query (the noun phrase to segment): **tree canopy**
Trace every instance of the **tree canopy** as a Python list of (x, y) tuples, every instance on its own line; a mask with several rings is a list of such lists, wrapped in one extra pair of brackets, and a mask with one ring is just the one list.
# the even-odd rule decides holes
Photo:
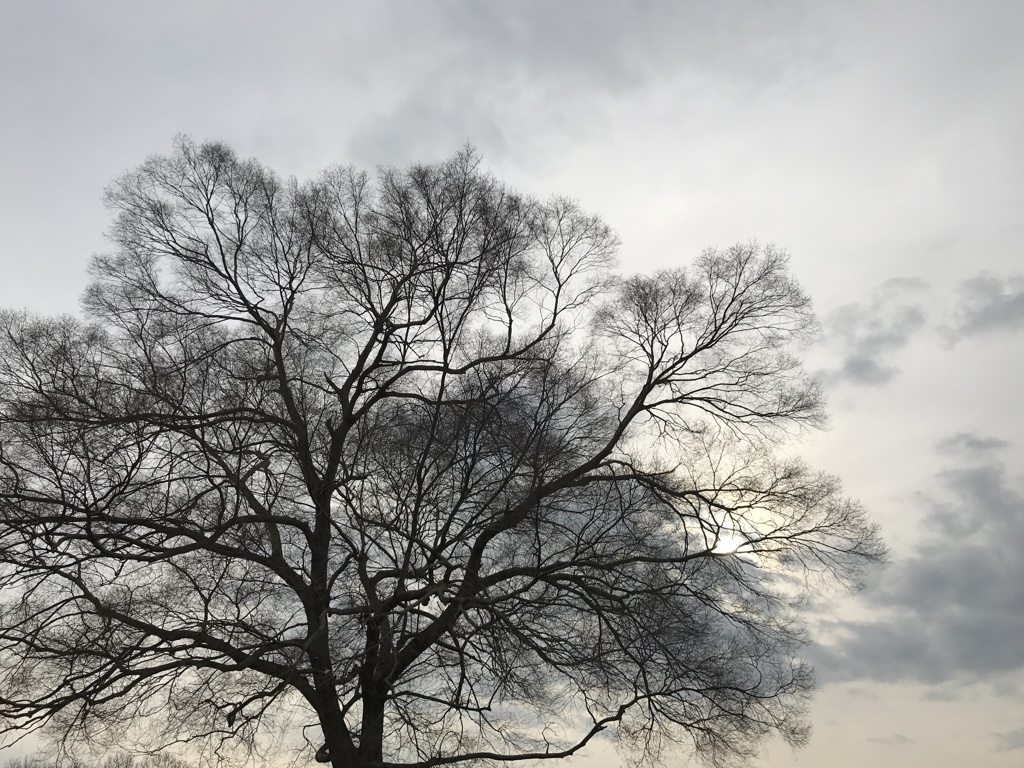
[(823, 398), (794, 353), (815, 327), (809, 300), (789, 274), (784, 252), (754, 243), (707, 251), (687, 267), (630, 277), (617, 271), (615, 233), (568, 199), (539, 201), (517, 193), (487, 173), (469, 149), (439, 164), (365, 173), (337, 166), (306, 183), (288, 180), (222, 146), (181, 140), (169, 156), (154, 157), (110, 186), (113, 253), (94, 257), (81, 319), (0, 313), (0, 716), (13, 735), (44, 726), (64, 738), (101, 738), (144, 722), (134, 736), (150, 747), (182, 741), (251, 748), (276, 729), (304, 726), (310, 756), (336, 766), (438, 766), (567, 756), (607, 729), (634, 758), (683, 742), (717, 764), (752, 755), (760, 738), (773, 732), (798, 745), (807, 737), (804, 703), (814, 680), (803, 660), (800, 602), (823, 584), (856, 585), (861, 568), (884, 553), (876, 531), (835, 480), (786, 455), (790, 435), (823, 422)]

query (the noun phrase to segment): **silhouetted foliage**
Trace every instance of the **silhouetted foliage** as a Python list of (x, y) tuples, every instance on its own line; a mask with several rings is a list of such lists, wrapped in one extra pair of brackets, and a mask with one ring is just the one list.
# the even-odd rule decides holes
[(65, 754), (60, 758), (37, 755), (16, 758), (5, 761), (2, 768), (190, 768), (189, 763), (175, 755), (163, 754), (137, 756), (122, 752), (112, 754), (100, 760), (90, 761)]
[(788, 274), (782, 252), (753, 244), (705, 252), (690, 267), (624, 278), (613, 270), (617, 239), (604, 223), (563, 199), (541, 202), (519, 195), (482, 171), (470, 150), (441, 164), (380, 171), (377, 178), (339, 167), (306, 184), (283, 180), (221, 145), (182, 141), (171, 156), (152, 158), (110, 188), (115, 253), (94, 258), (83, 321), (4, 312), (0, 324), (0, 713), (10, 730), (47, 726), (63, 739), (145, 723), (132, 737), (153, 746), (190, 740), (252, 747), (267, 732), (299, 722), (310, 734), (310, 755), (337, 766), (428, 766), (566, 756), (609, 727), (627, 752), (641, 758), (684, 740), (714, 763), (748, 755), (766, 733), (804, 742), (803, 704), (813, 676), (797, 655), (804, 637), (795, 608), (819, 581), (853, 584), (860, 567), (883, 553), (875, 531), (830, 477), (776, 454), (791, 432), (822, 421), (822, 398), (791, 351), (815, 327), (807, 298)]

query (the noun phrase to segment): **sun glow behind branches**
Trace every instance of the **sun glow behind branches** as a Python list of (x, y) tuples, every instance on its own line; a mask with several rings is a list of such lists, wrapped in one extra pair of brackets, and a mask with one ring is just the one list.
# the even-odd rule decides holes
[(717, 539), (712, 549), (713, 553), (722, 555), (737, 554), (750, 551), (750, 544), (747, 538), (741, 535), (734, 533), (723, 533)]

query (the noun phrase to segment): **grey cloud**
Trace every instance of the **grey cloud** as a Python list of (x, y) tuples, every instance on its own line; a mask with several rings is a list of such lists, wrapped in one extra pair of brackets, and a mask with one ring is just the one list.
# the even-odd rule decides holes
[[(360, 167), (394, 163), (399, 157), (414, 162), (429, 162), (442, 160), (459, 150), (462, 142), (486, 148), (490, 156), (500, 156), (509, 149), (504, 127), (493, 116), (493, 110), (478, 104), (459, 105), (441, 102), (428, 93), (421, 93), (413, 96), (399, 106), (391, 116), (382, 121), (371, 130), (357, 130), (349, 142), (348, 156)], [(453, 137), (453, 131), (463, 131), (461, 138)], [(410, 126), (415, 126), (415, 130), (410, 132)]]
[(924, 299), (928, 289), (923, 281), (913, 278), (894, 278), (880, 285), (867, 302), (847, 304), (831, 312), (824, 320), (826, 345), (839, 353), (842, 359), (837, 367), (824, 371), (821, 375), (826, 382), (845, 382), (862, 386), (876, 386), (886, 384), (898, 373), (898, 369), (892, 362), (893, 355), (907, 345), (911, 337), (926, 326)]
[(1010, 443), (999, 438), (983, 436), (968, 432), (958, 432), (939, 441), (936, 448), (942, 454), (965, 454), (969, 455), (1000, 450), (1007, 447)]
[[(949, 469), (937, 476), (935, 494), (923, 499), (929, 508), (922, 525), (920, 543), (914, 554), (894, 564), (876, 586), (866, 591), (863, 597), (880, 618), (874, 620), (832, 623), (840, 638), (826, 646), (816, 646), (811, 653), (825, 679), (907, 680), (935, 684), (958, 680), (997, 680), (999, 676), (1024, 670), (1024, 526), (1024, 478), (1010, 476), (989, 451), (982, 450), (980, 464)], [(994, 444), (998, 442), (983, 438), (958, 439), (954, 435), (949, 444)]]
[(946, 684), (932, 687), (924, 692), (922, 698), (928, 701), (948, 703), (958, 701), (961, 697), (962, 686), (953, 684)]
[(846, 358), (838, 369), (830, 372), (830, 378), (848, 381), (855, 384), (873, 386), (886, 384), (899, 372), (895, 367), (882, 363), (868, 354), (856, 353)]
[(604, 1), (551, 3), (529, 0), (512, 4), (441, 2), (425, 8), (409, 4), (392, 21), (396, 36), (409, 41), (434, 40), (436, 53), (401, 72), (406, 84), (387, 108), (376, 110), (364, 120), (350, 140), (355, 160), (394, 159), (396, 140), (400, 139), (398, 156), (408, 156), (411, 140), (416, 151), (435, 154), (453, 151), (452, 137), (470, 138), (494, 158), (511, 146), (519, 154), (555, 154), (597, 131), (623, 107), (622, 97), (667, 80), (740, 91), (749, 96), (781, 83), (800, 84), (828, 70), (835, 46), (830, 44), (842, 30), (840, 24), (804, 0), (765, 8), (734, 2), (705, 5), (653, 2), (620, 3)]
[(957, 302), (954, 308), (952, 322), (945, 331), (952, 342), (967, 337), (1001, 331), (1015, 331), (1024, 330), (1024, 275), (1016, 274), (1001, 276), (983, 274), (961, 282), (957, 288)]
[[(1024, 275), (997, 276), (984, 274), (957, 283), (952, 296), (946, 290), (936, 296), (925, 282), (915, 278), (896, 278), (880, 285), (867, 300), (842, 306), (832, 311), (823, 319), (825, 347), (840, 358), (837, 364), (819, 373), (825, 383), (845, 383), (861, 386), (880, 386), (889, 382), (900, 372), (894, 360), (898, 352), (907, 346), (911, 339), (931, 326), (952, 345), (963, 339), (992, 333), (1024, 330)], [(954, 441), (942, 448), (946, 452), (961, 450), (980, 450), (987, 446)]]
[(868, 737), (867, 742), (891, 745), (901, 745), (913, 743), (915, 740), (902, 734), (891, 734), (893, 735), (882, 737)]
[[(697, 70), (757, 84), (772, 82), (784, 73), (827, 55), (827, 20), (816, 15), (812, 2), (791, 2), (768, 9), (737, 2), (725, 2), (710, 6), (644, 1), (631, 3), (626, 14), (621, 3), (608, 0), (553, 4), (534, 0), (508, 5), (445, 3), (446, 25), (458, 38), (474, 42), (473, 48), (484, 55), (477, 60), (481, 68), (489, 67), (572, 80), (580, 84), (595, 83), (614, 89), (636, 86), (666, 70)], [(809, 33), (812, 26), (819, 35), (801, 37), (801, 32)]]
[(997, 752), (1005, 752), (1024, 749), (1024, 727), (1005, 732), (998, 732), (994, 734)]

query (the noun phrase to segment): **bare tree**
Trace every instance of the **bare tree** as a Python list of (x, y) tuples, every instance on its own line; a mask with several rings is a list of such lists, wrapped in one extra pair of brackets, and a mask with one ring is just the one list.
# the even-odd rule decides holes
[(99, 762), (91, 763), (73, 756), (49, 757), (42, 755), (37, 755), (15, 758), (3, 762), (3, 768), (191, 768), (188, 763), (175, 755), (164, 753), (139, 757), (125, 752), (115, 752)]
[(807, 737), (802, 707), (813, 677), (798, 655), (804, 637), (796, 609), (808, 590), (823, 582), (856, 583), (860, 567), (883, 554), (876, 532), (831, 478), (778, 455), (788, 435), (821, 421), (823, 401), (790, 349), (814, 329), (808, 299), (787, 273), (784, 253), (754, 244), (705, 253), (689, 268), (626, 278), (612, 271), (617, 239), (607, 226), (566, 199), (538, 202), (515, 193), (481, 170), (471, 150), (438, 165), (382, 170), (375, 181), (353, 169), (333, 168), (310, 183), (286, 182), (223, 146), (180, 140), (172, 156), (152, 158), (110, 188), (115, 253), (94, 258), (83, 321), (5, 312), (0, 325), (0, 712), (11, 733), (48, 725), (67, 738), (143, 722), (151, 744), (198, 740), (253, 746), (264, 732), (303, 716), (316, 760), (342, 766), (434, 766), (567, 757), (607, 728), (636, 756), (656, 756), (664, 746), (685, 741), (714, 763), (751, 755), (760, 737), (775, 732), (797, 745)]

